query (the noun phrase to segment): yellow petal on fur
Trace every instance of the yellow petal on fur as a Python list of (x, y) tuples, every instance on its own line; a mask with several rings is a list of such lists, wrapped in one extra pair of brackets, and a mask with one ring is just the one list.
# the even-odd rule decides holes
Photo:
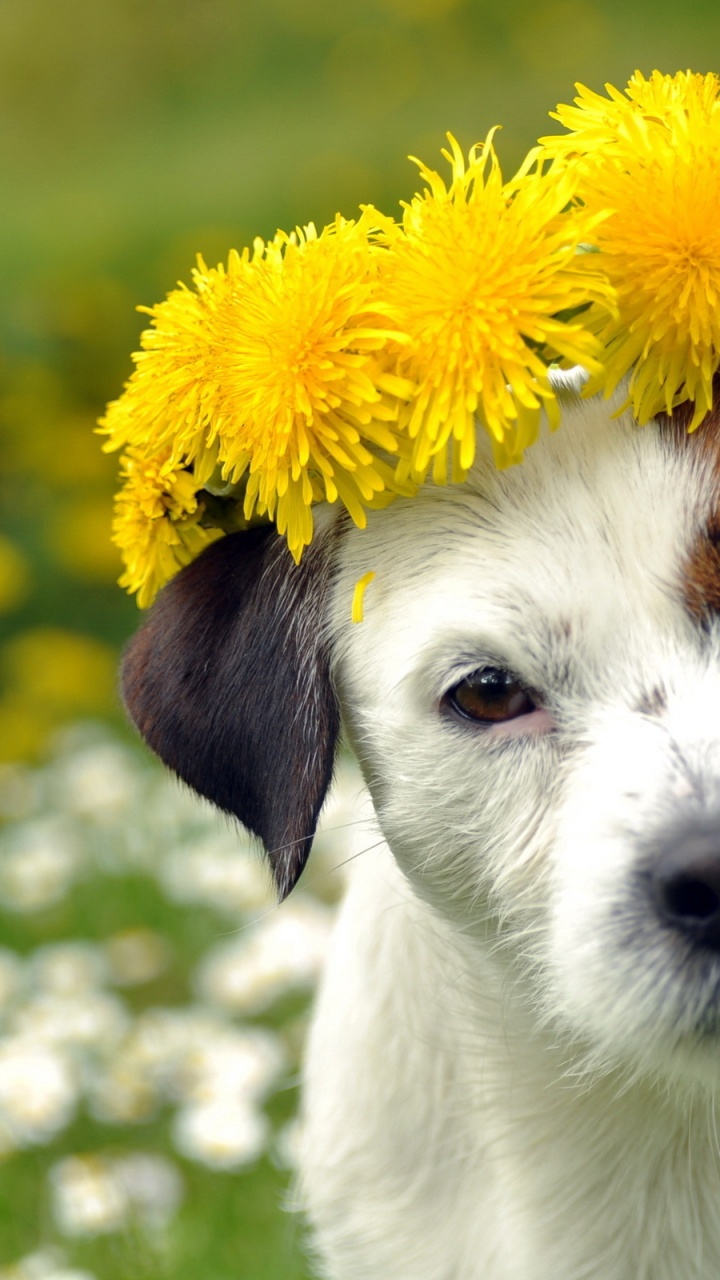
[(353, 623), (362, 623), (364, 619), (364, 598), (366, 590), (369, 584), (375, 579), (376, 575), (374, 571), (368, 571), (356, 582), (353, 594), (351, 613), (351, 619)]

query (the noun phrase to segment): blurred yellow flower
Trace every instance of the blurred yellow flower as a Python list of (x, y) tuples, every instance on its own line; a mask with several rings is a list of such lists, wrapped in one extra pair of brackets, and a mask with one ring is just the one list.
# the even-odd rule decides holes
[(501, 465), (518, 460), (537, 428), (541, 403), (554, 414), (554, 396), (547, 379), (547, 360), (561, 357), (598, 371), (599, 344), (581, 319), (563, 319), (559, 314), (596, 299), (598, 306), (610, 304), (612, 290), (601, 278), (592, 256), (578, 252), (598, 219), (582, 211), (566, 212), (574, 190), (568, 175), (559, 164), (549, 174), (536, 166), (532, 152), (516, 177), (504, 184), (490, 134), (484, 145), (471, 149), (467, 164), (456, 141), (449, 135), (451, 151), (443, 153), (452, 166), (449, 186), (436, 172), (419, 165), (427, 189), (405, 206), (402, 228), (386, 223), (387, 254), (381, 269), (381, 292), (388, 315), (400, 331), (404, 343), (398, 349), (398, 371), (416, 385), (416, 394), (400, 417), (414, 443), (411, 461), (403, 466), (417, 480), (424, 479), (432, 463), (435, 480), (446, 480), (448, 444), (452, 446), (452, 479), (463, 479), (474, 459), (476, 414), (495, 442), (496, 458)]
[(10, 691), (0, 698), (0, 764), (31, 758), (39, 754), (48, 736), (56, 726), (56, 719), (49, 710), (28, 699), (22, 692)]
[(0, 762), (28, 758), (40, 752), (50, 733), (69, 718), (112, 715), (117, 709), (117, 651), (93, 637), (52, 626), (42, 626), (20, 632), (7, 641), (0, 651)]
[(31, 576), (29, 567), (26, 559), (17, 546), (7, 537), (0, 535), (0, 614), (14, 610), (25, 598), (29, 589)]
[(121, 458), (121, 473), (125, 484), (116, 497), (113, 525), (113, 539), (121, 551), (125, 570), (119, 581), (120, 585), (137, 594), (139, 607), (148, 607), (163, 584), (208, 545), (222, 535), (221, 530), (202, 528), (203, 504), (196, 498), (200, 483), (191, 470), (172, 458), (168, 450), (159, 455), (149, 455), (132, 446)]
[(72, 501), (64, 501), (48, 521), (49, 536), (48, 541), (53, 560), (74, 579), (91, 583), (116, 582), (120, 565), (118, 550), (110, 540), (110, 513), (107, 495), (84, 494), (73, 496)]
[(35, 706), (45, 715), (59, 720), (68, 715), (109, 713), (114, 709), (117, 655), (113, 649), (92, 637), (54, 627), (39, 627), (18, 634), (4, 646), (0, 655), (0, 671), (13, 699), (20, 699), (29, 707)]
[(695, 404), (690, 429), (696, 427), (712, 406), (712, 381), (720, 363), (720, 170), (720, 82), (717, 77), (680, 73), (672, 78), (655, 72), (647, 81), (637, 72), (622, 95), (609, 86), (607, 100), (581, 87), (576, 108), (560, 107), (556, 117), (575, 131), (561, 139), (542, 139), (547, 153), (575, 156), (579, 197), (587, 213), (606, 212), (592, 236), (600, 266), (618, 293), (615, 316), (592, 306), (585, 319), (604, 345), (603, 368), (588, 384), (588, 395), (603, 389), (608, 396), (630, 370), (628, 402), (640, 424), (688, 399)]

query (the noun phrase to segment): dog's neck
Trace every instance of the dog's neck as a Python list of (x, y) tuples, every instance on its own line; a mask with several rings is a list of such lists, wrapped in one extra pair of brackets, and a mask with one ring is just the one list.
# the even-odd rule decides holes
[[(632, 1075), (620, 1068), (592, 1069), (587, 1048), (542, 1022), (501, 962), (501, 951), (477, 946), (431, 914), (445, 959), (446, 982), (442, 998), (446, 1030), (452, 1029), (458, 1082), (466, 1096), (468, 1121), (477, 1116), (478, 1151), (477, 1184), (486, 1230), (490, 1218), (499, 1277), (510, 1280), (591, 1280), (677, 1280), (681, 1277), (716, 1277), (720, 1270), (720, 1097), (698, 1086)], [(468, 1029), (469, 1007), (476, 1009), (475, 1031)], [(497, 1186), (487, 1213), (488, 1180)]]
[[(383, 1245), (386, 1274), (401, 1275), (411, 1258), (414, 1280), (460, 1280), (481, 1274), (487, 1280), (715, 1280), (720, 1273), (720, 1163), (718, 1106), (708, 1094), (684, 1095), (651, 1081), (629, 1081), (620, 1070), (584, 1074), (585, 1051), (543, 1025), (502, 963), (501, 952), (477, 944), (417, 898), (385, 848), (360, 859), (344, 910), (342, 955), (332, 957), (323, 1001), (343, 1000), (348, 1020), (329, 1046), (317, 1037), (310, 1047), (308, 1075), (332, 1053), (337, 1070), (352, 1076), (351, 1109), (343, 1116), (330, 1095), (326, 1120), (314, 1116), (314, 1141), (321, 1148), (326, 1128), (329, 1151), (315, 1150), (304, 1163), (323, 1162), (322, 1177), (332, 1209), (325, 1244), (334, 1235), (346, 1260), (345, 1230), (353, 1240), (391, 1209), (395, 1225)], [(370, 1026), (356, 1013), (355, 983), (374, 985), (379, 1013)], [(407, 1221), (430, 1223), (421, 1255), (405, 1229)], [(361, 1151), (372, 1152), (372, 1180), (356, 1180)], [(342, 1272), (353, 1278), (367, 1276), (361, 1257), (356, 1271)], [(442, 962), (427, 966), (426, 947)], [(427, 1253), (427, 1238), (435, 1240), (436, 1252)]]

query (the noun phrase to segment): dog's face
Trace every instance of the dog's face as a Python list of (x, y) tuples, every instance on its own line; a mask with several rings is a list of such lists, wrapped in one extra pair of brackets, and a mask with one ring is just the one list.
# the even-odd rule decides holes
[[(715, 1081), (720, 1040), (720, 627), (720, 556), (713, 540), (719, 492), (712, 424), (692, 437), (666, 422), (639, 429), (598, 400), (566, 406), (562, 430), (533, 447), (522, 466), (500, 473), (483, 457), (465, 485), (427, 489), (372, 515), (364, 532), (328, 515), (316, 541), (297, 569), (273, 532), (223, 538), (171, 583), (127, 655), (125, 685), (129, 709), (153, 748), (189, 783), (248, 824), (267, 845), (282, 893), (301, 871), (330, 775), (340, 714), (370, 786), (382, 829), (411, 886), (474, 944), (490, 936), (498, 962), (522, 977), (536, 1012), (586, 1047), (589, 1061)], [(350, 621), (354, 583), (370, 569), (377, 575), (366, 592), (364, 622)]]

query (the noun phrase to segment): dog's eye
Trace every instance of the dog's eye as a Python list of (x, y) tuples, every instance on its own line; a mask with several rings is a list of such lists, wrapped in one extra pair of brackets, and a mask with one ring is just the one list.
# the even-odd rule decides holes
[(536, 704), (514, 675), (500, 668), (489, 666), (474, 672), (448, 691), (444, 698), (449, 706), (466, 718), (485, 724), (501, 723), (530, 713), (536, 709)]

